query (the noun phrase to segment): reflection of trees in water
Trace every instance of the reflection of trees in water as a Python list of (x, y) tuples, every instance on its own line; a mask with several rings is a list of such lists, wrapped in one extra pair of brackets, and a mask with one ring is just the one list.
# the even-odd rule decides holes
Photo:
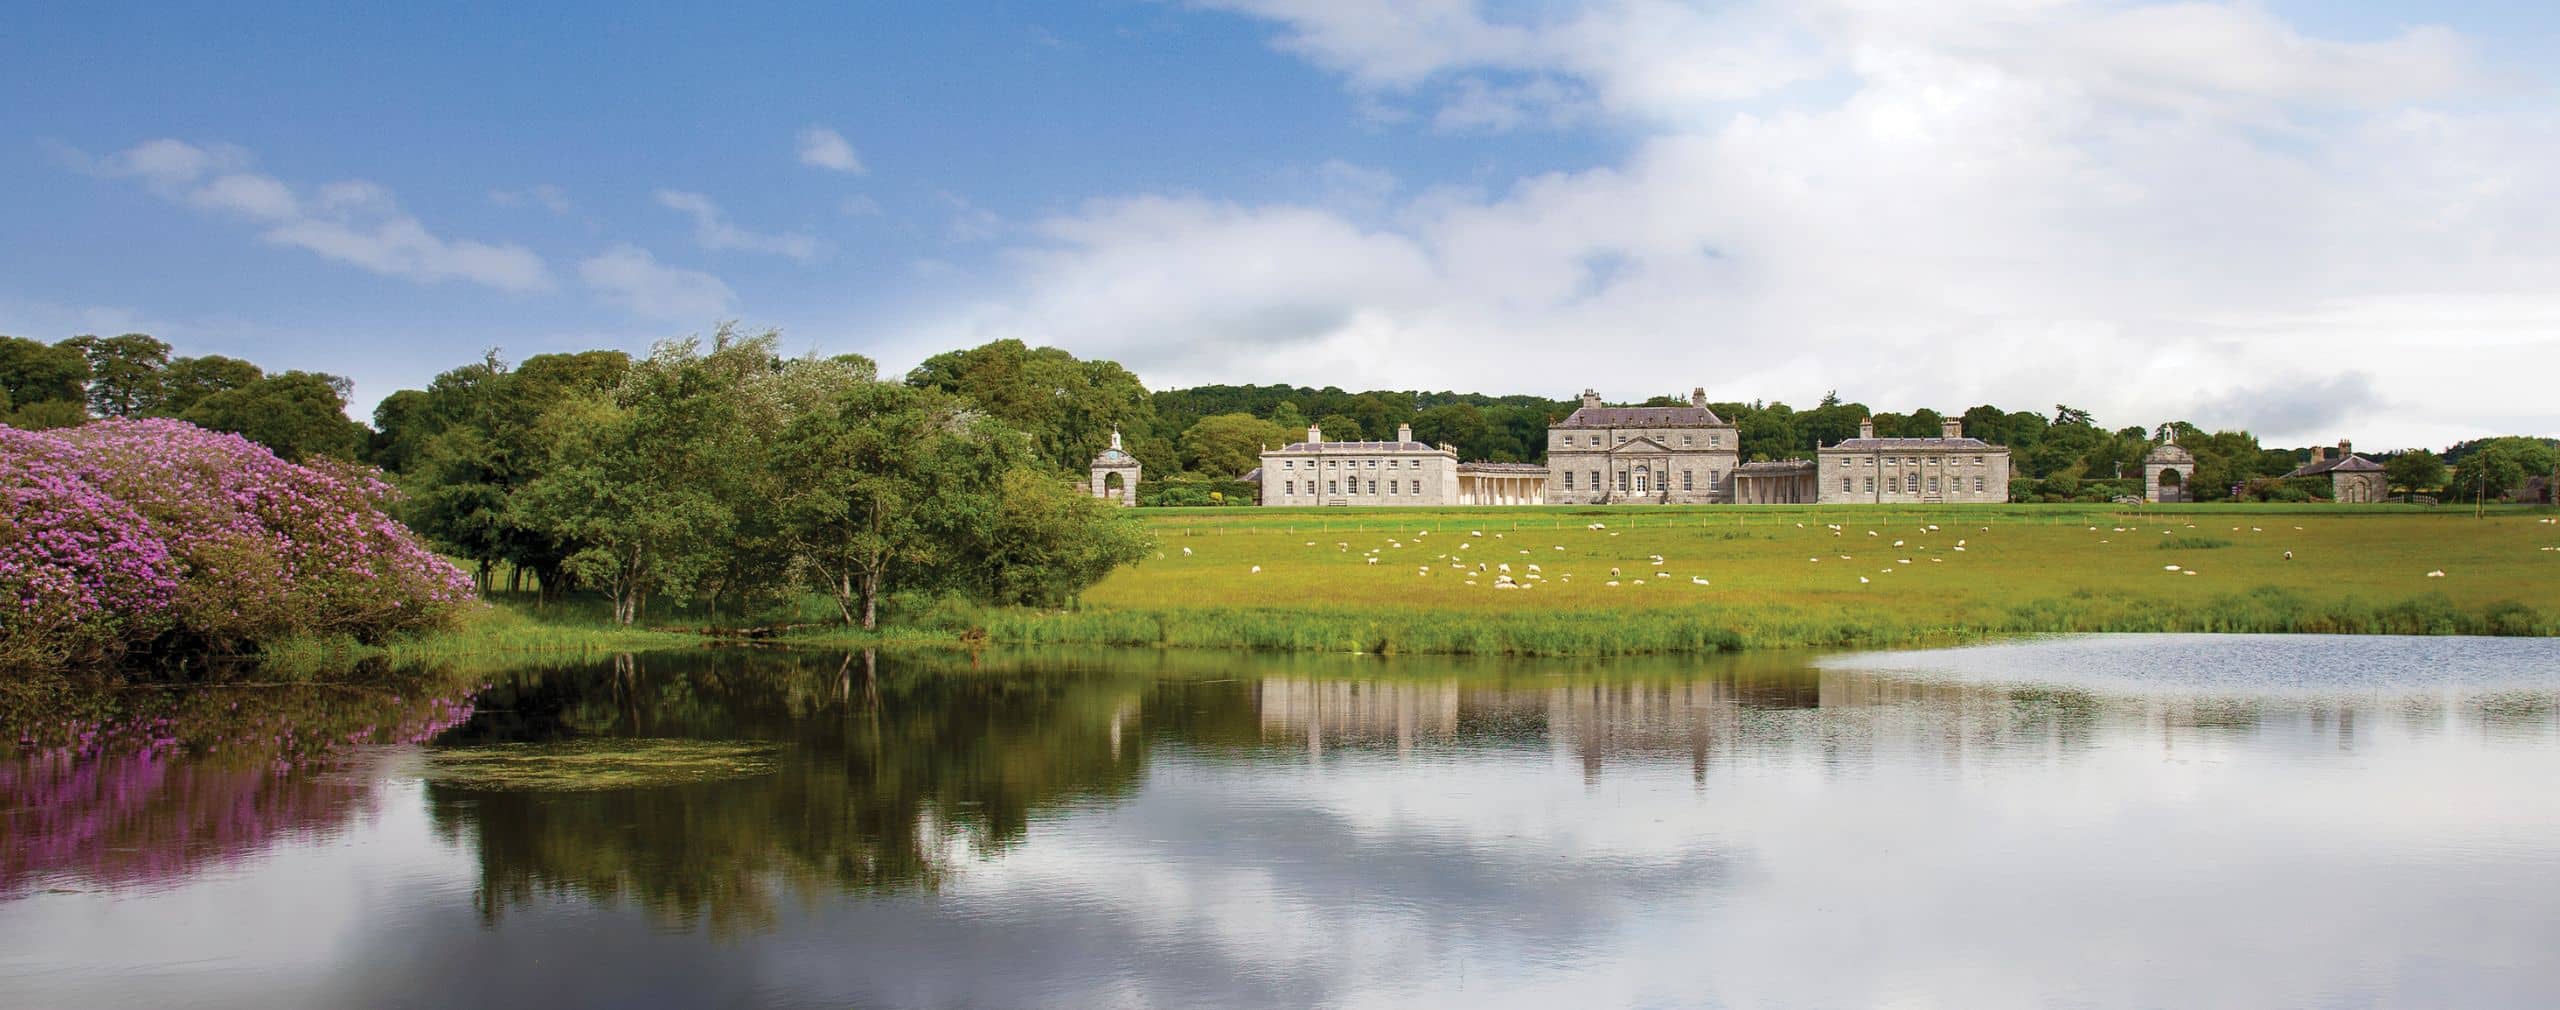
[(255, 855), (277, 844), (334, 832), (372, 805), (370, 777), (344, 773), (336, 753), (349, 744), (417, 742), (471, 715), (459, 685), (436, 676), (402, 676), (323, 686), (258, 687), (110, 688), (65, 692), (9, 716), (22, 735), (12, 753), (0, 758), (0, 897), (15, 896), (53, 879), (72, 886), (115, 888), (174, 884), (201, 870)]
[(772, 922), (785, 896), (935, 887), (972, 857), (1018, 845), (1041, 810), (1131, 791), (1144, 768), (1145, 738), (1137, 729), (1140, 682), (1067, 674), (993, 676), (921, 666), (765, 653), (724, 653), (711, 657), (642, 657), (635, 663), (504, 681), (484, 697), (485, 714), (438, 741), (442, 745), (581, 737), (675, 736), (772, 741), (788, 745), (775, 774), (751, 779), (647, 789), (552, 793), (476, 792), (429, 785), (430, 812), (441, 832), (475, 841), (482, 871), (481, 912), (491, 920), (543, 893), (631, 901), (678, 922), (706, 922), (718, 933), (761, 928)]

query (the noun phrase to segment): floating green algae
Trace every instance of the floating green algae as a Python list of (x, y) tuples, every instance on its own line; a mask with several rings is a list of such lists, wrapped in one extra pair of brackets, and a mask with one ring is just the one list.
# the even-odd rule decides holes
[(497, 745), (429, 752), (424, 779), (451, 788), (492, 791), (595, 791), (723, 781), (766, 775), (775, 770), (780, 747), (767, 743), (676, 739), (595, 739), (554, 743)]

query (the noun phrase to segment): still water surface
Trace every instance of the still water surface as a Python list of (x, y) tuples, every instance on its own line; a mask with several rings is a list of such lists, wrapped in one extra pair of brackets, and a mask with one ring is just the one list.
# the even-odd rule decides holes
[[(736, 1006), (2197, 1007), (2554, 1006), (2560, 987), (2560, 641), (2142, 636), (2065, 640), (1936, 653), (1632, 663), (1390, 661), (1149, 653), (906, 659), (758, 652), (657, 655), (586, 665), (390, 677), (361, 688), (225, 688), (99, 695), (12, 717), (0, 754), (0, 1007)], [(655, 761), (695, 740), (771, 744), (758, 762), (680, 767), (675, 784), (583, 789), (452, 778), (450, 759), (508, 745)]]

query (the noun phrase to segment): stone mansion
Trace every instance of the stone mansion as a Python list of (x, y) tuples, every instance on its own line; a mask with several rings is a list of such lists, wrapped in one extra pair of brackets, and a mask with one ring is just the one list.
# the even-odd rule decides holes
[(1753, 504), (2006, 502), (2009, 494), (2010, 450), (1961, 434), (1961, 421), (1946, 421), (1938, 438), (1878, 438), (1871, 420), (1862, 423), (1859, 437), (1816, 448), (1816, 459), (1743, 463), (1737, 429), (1707, 406), (1703, 389), (1695, 389), (1685, 407), (1610, 407), (1586, 389), (1580, 407), (1548, 428), (1548, 464), (1461, 463), (1452, 448), (1413, 441), (1410, 426), (1401, 426), (1395, 441), (1329, 442), (1311, 425), (1306, 440), (1261, 453), (1261, 467), (1245, 479), (1258, 482), (1264, 505), (1320, 505)]

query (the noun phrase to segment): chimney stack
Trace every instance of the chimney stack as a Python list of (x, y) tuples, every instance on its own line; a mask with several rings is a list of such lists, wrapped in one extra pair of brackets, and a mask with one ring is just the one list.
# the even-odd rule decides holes
[(1702, 408), (1706, 406), (1706, 399), (1703, 387), (1693, 387), (1690, 403), (1693, 407)]
[(1871, 417), (1861, 419), (1859, 430), (1859, 437), (1863, 439), (1871, 439), (1875, 437), (1874, 423)]
[(1397, 441), (1401, 443), (1410, 443), (1412, 440), (1412, 429), (1410, 423), (1406, 423), (1398, 425), (1397, 436)]
[(1596, 391), (1586, 388), (1581, 395), (1582, 406), (1589, 408), (1597, 408), (1602, 406), (1602, 401)]
[(2351, 441), (2342, 439), (2338, 444), (2339, 459), (2344, 459), (2352, 454), (2352, 445)]
[(1320, 444), (1323, 440), (1320, 428), (1317, 424), (1311, 423), (1307, 430), (1307, 441), (1312, 444)]
[(1948, 418), (1942, 420), (1942, 437), (1950, 440), (1962, 438), (1962, 420), (1958, 418)]
[(2313, 447), (2311, 461), (2315, 463), (2327, 460), (2327, 447)]

